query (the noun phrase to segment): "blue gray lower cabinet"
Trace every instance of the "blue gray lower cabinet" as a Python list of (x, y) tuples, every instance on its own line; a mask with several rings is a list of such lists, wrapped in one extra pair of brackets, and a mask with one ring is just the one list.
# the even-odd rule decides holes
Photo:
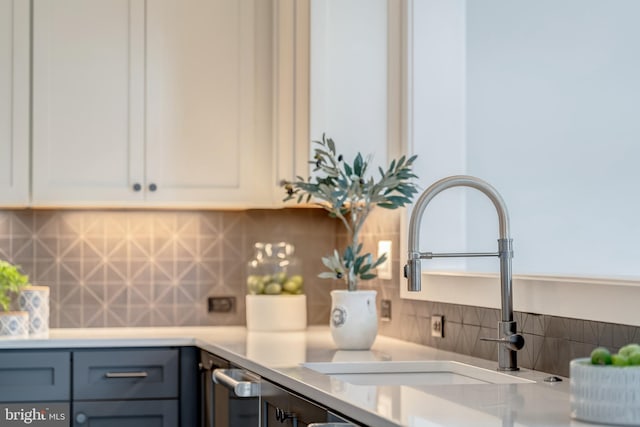
[(139, 349), (102, 349), (80, 350), (73, 352), (73, 377), (72, 426), (111, 427), (174, 427), (178, 426), (189, 427), (197, 425), (199, 411), (197, 349), (190, 347), (177, 348)]
[(73, 402), (73, 426), (108, 427), (173, 427), (178, 426), (178, 400), (155, 400), (85, 401)]
[(70, 398), (70, 369), (71, 351), (12, 351), (0, 351), (0, 402), (6, 403), (17, 402), (52, 402), (59, 401), (68, 402)]
[(179, 349), (124, 350), (100, 349), (98, 350), (82, 350), (73, 352), (73, 400), (148, 399), (179, 398)]
[(199, 425), (198, 350), (194, 347), (169, 348), (28, 350), (0, 350), (0, 406), (13, 407), (17, 404), (55, 402), (67, 408), (66, 419), (71, 426), (112, 427), (191, 427)]

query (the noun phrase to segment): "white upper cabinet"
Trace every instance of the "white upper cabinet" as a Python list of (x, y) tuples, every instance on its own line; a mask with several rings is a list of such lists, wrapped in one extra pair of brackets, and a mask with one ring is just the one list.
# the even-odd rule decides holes
[(150, 202), (184, 202), (197, 201), (221, 205), (263, 205), (270, 202), (271, 178), (271, 86), (272, 82), (271, 53), (271, 11), (264, 0), (154, 0), (147, 3), (147, 164), (147, 185), (157, 184), (157, 191), (147, 194)]
[(0, 204), (4, 207), (27, 207), (29, 200), (29, 61), (29, 39), (30, 35), (29, 22), (29, 2), (22, 0), (0, 0)]
[(144, 185), (144, 1), (114, 0), (85, 1), (81, 0), (36, 0), (34, 4), (33, 35), (33, 205), (125, 204), (144, 200), (143, 191), (134, 191), (134, 184)]
[(273, 170), (272, 121), (273, 100), (272, 31), (273, 13), (270, 2), (254, 0), (83, 0), (34, 0), (33, 86), (33, 205), (38, 206), (251, 207), (270, 205), (275, 177)]
[[(399, 61), (397, 56), (399, 52), (399, 23), (398, 4), (384, 0), (311, 0), (311, 32), (310, 135), (312, 140), (319, 140), (325, 134), (335, 140), (338, 151), (350, 162), (359, 151), (364, 156), (372, 155), (372, 164), (385, 167), (388, 158), (396, 155), (400, 145), (399, 128)], [(369, 171), (377, 174), (377, 167)]]
[(283, 180), (293, 180), (297, 176), (306, 176), (309, 171), (309, 94), (310, 72), (310, 0), (279, 0), (274, 3), (274, 38), (275, 42), (274, 55), (274, 141), (275, 147), (273, 161), (276, 177), (274, 184), (274, 204), (282, 206), (281, 202), (285, 195), (284, 191), (278, 184)]

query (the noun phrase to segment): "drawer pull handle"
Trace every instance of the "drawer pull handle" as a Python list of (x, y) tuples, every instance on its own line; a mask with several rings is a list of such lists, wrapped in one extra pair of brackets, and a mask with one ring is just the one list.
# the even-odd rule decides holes
[(103, 375), (107, 378), (146, 378), (149, 374), (145, 371), (139, 371), (137, 372), (108, 372)]

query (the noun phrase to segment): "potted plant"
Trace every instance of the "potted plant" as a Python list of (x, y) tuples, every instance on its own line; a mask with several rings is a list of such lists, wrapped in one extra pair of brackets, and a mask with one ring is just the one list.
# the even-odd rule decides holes
[(0, 309), (0, 338), (24, 338), (28, 337), (29, 327), (29, 316), (27, 311), (10, 311), (14, 297), (24, 288), (29, 285), (29, 280), (27, 276), (20, 272), (19, 267), (12, 264), (4, 260), (0, 260)]
[(314, 157), (310, 163), (315, 165), (313, 176), (306, 179), (301, 177), (282, 183), (287, 193), (284, 201), (295, 200), (299, 203), (316, 203), (329, 212), (330, 216), (339, 219), (344, 226), (348, 236), (347, 246), (341, 251), (335, 249), (333, 253), (321, 259), (327, 269), (318, 277), (342, 280), (346, 286), (345, 291), (332, 291), (331, 327), (334, 340), (341, 349), (369, 349), (377, 333), (377, 319), (375, 299), (376, 291), (358, 291), (358, 281), (376, 278), (375, 269), (386, 260), (386, 253), (375, 259), (371, 253), (363, 253), (363, 245), (360, 239), (360, 234), (367, 218), (375, 207), (395, 209), (409, 205), (417, 191), (412, 181), (416, 177), (411, 170), (416, 156), (400, 158), (392, 161), (386, 170), (379, 168), (377, 179), (368, 173), (370, 158), (365, 159), (359, 152), (352, 163), (348, 163), (341, 154), (337, 153), (334, 141), (323, 134), (322, 141), (315, 141)]

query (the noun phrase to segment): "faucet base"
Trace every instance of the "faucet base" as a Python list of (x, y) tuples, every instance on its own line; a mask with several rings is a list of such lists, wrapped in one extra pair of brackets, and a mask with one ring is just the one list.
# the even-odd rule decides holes
[(517, 371), (519, 370), (517, 362), (517, 351), (521, 349), (524, 345), (524, 337), (517, 333), (517, 323), (514, 321), (507, 321), (509, 322), (500, 321), (498, 324), (498, 338), (499, 342), (498, 357), (498, 371)]

